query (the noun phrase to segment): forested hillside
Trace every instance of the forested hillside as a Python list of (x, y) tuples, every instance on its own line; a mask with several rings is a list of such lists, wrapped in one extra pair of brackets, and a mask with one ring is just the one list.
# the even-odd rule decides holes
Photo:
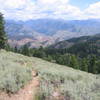
[(94, 36), (86, 36), (77, 38), (73, 38), (69, 40), (63, 41), (58, 43), (45, 48), (41, 47), (37, 49), (36, 48), (32, 48), (34, 49), (28, 47), (28, 45), (26, 45), (19, 49), (16, 46), (13, 50), (12, 48), (12, 51), (16, 52), (29, 56), (33, 56), (38, 57), (51, 62), (57, 63), (62, 65), (66, 65), (76, 69), (78, 69), (88, 72), (96, 74), (100, 73), (100, 66), (99, 68), (100, 64), (100, 34), (98, 34)]

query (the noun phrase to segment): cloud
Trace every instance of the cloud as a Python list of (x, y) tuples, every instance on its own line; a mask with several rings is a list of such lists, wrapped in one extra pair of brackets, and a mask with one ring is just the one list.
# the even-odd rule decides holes
[(59, 4), (64, 4), (68, 3), (68, 0), (38, 0), (38, 3), (46, 5)]
[(78, 7), (70, 5), (69, 2), (69, 0), (7, 0), (3, 1), (5, 0), (0, 0), (0, 4), (3, 4), (0, 7), (0, 12), (2, 12), (5, 16), (5, 18), (10, 19), (21, 20), (25, 20), (41, 18), (56, 18), (54, 19), (60, 18), (68, 20), (69, 19), (79, 19), (96, 18), (100, 18), (100, 2), (94, 3), (95, 4), (90, 4), (88, 8), (87, 8), (82, 11)]
[(2, 8), (7, 9), (14, 9), (22, 7), (26, 4), (28, 0), (7, 0), (3, 1), (5, 0), (0, 0), (0, 5), (1, 3), (0, 7), (1, 5), (0, 9), (2, 6)]
[(96, 2), (96, 3), (89, 5), (90, 6), (86, 9), (85, 9), (84, 13), (86, 14), (88, 18), (100, 18), (100, 2)]

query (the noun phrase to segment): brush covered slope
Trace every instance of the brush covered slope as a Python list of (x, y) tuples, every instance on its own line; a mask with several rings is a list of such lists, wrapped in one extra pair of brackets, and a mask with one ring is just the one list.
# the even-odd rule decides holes
[(39, 76), (40, 76), (40, 90), (36, 99), (37, 100), (76, 100), (100, 100), (100, 77), (99, 75), (95, 75), (77, 70), (64, 66), (59, 65), (54, 63), (52, 63), (42, 60), (38, 58), (32, 57), (28, 57), (18, 54), (1, 50), (0, 53), (0, 91), (5, 90), (8, 92), (15, 92), (17, 91), (27, 83), (28, 83), (29, 80), (31, 80), (31, 73), (32, 69), (36, 70), (37, 71)]
[(9, 53), (3, 50), (0, 50), (0, 90), (3, 91), (7, 92), (8, 93), (15, 93), (21, 88), (25, 86), (23, 85), (26, 85), (32, 78), (31, 71), (32, 73), (32, 67), (26, 62), (28, 61), (24, 59), (23, 56), (17, 54), (17, 55), (13, 53), (9, 52)]

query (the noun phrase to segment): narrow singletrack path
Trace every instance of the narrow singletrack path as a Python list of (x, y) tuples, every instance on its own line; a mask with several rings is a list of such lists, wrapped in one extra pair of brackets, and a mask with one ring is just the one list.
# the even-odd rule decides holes
[(17, 94), (11, 94), (9, 97), (8, 94), (2, 93), (0, 93), (0, 100), (35, 100), (35, 96), (38, 90), (39, 86), (39, 77), (38, 76), (34, 76), (35, 74), (34, 70), (32, 73), (33, 77), (33, 78), (22, 90), (21, 88)]

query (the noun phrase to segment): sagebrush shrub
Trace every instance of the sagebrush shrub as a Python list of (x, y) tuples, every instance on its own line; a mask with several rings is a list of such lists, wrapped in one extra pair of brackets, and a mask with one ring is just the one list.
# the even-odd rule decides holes
[(22, 66), (19, 64), (15, 62), (13, 62), (8, 59), (5, 58), (7, 57), (4, 57), (0, 56), (0, 90), (2, 90), (8, 92), (15, 93), (16, 92), (28, 82), (30, 81), (32, 77), (31, 72), (31, 68), (23, 66)]

